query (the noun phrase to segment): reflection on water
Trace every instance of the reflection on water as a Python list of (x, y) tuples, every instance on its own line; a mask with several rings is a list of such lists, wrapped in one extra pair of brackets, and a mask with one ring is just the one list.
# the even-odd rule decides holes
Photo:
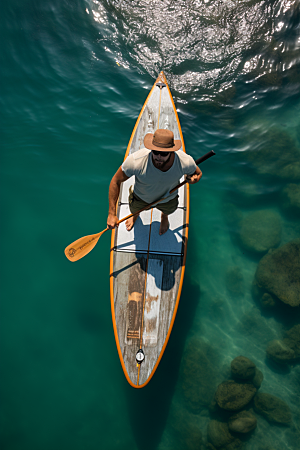
[(297, 40), (299, 17), (299, 7), (298, 0), (263, 1), (259, 0), (240, 1), (180, 0), (141, 0), (133, 2), (129, 0), (104, 0), (100, 2), (95, 0), (89, 5), (94, 18), (99, 25), (100, 36), (99, 41), (107, 51), (113, 52), (117, 62), (125, 67), (136, 67), (144, 72), (145, 70), (154, 77), (163, 69), (167, 75), (172, 87), (180, 94), (189, 94), (189, 99), (206, 99), (231, 87), (241, 76), (250, 81), (261, 79), (260, 83), (266, 86), (278, 87), (282, 82), (282, 73), (288, 72), (284, 75), (299, 81), (299, 72), (294, 69), (299, 61), (299, 40)]

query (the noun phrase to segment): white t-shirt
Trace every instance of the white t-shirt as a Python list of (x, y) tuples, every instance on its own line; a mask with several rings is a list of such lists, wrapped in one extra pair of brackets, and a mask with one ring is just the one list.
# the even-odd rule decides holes
[[(135, 175), (134, 193), (145, 202), (150, 203), (163, 197), (173, 188), (180, 183), (180, 180), (183, 175), (192, 175), (196, 170), (197, 166), (193, 158), (181, 150), (175, 151), (175, 158), (173, 164), (168, 171), (164, 172), (155, 167), (152, 160), (151, 150), (144, 148), (128, 156), (122, 165), (122, 169), (126, 176), (130, 177)], [(175, 191), (165, 200), (162, 203), (166, 202), (176, 197), (179, 191)]]

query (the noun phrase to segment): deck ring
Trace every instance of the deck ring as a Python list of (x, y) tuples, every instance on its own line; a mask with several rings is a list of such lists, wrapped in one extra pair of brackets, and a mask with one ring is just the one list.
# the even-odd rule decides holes
[(145, 355), (142, 349), (139, 349), (137, 353), (136, 354), (136, 360), (138, 364), (140, 364), (144, 361), (145, 357)]

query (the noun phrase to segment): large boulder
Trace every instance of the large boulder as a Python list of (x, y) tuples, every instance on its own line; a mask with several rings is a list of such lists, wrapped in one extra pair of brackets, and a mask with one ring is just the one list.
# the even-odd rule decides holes
[(295, 352), (288, 346), (282, 341), (278, 340), (272, 340), (268, 345), (266, 350), (267, 356), (275, 362), (283, 364), (288, 363), (294, 360), (295, 356)]
[(251, 401), (255, 394), (257, 390), (252, 384), (245, 384), (237, 383), (231, 380), (223, 382), (219, 385), (215, 394), (215, 399), (220, 408), (224, 409), (228, 411), (235, 411), (239, 410), (243, 408)]
[(256, 428), (257, 424), (257, 420), (256, 418), (251, 412), (247, 411), (242, 411), (230, 417), (228, 424), (229, 430), (233, 432), (240, 433), (244, 433), (242, 434), (248, 433)]
[(255, 281), (257, 286), (262, 293), (266, 292), (276, 297), (284, 303), (289, 305), (295, 307), (300, 305), (300, 239), (296, 239), (269, 253), (262, 258), (258, 265), (255, 276)]
[(242, 246), (248, 251), (258, 253), (266, 253), (270, 248), (275, 248), (280, 244), (282, 227), (281, 224), (281, 220), (279, 214), (270, 210), (259, 210), (248, 215), (241, 221), (240, 226), (239, 238)]
[(188, 409), (195, 413), (199, 412), (210, 404), (213, 398), (218, 381), (217, 375), (218, 373), (218, 356), (215, 351), (210, 345), (198, 338), (192, 338), (187, 345), (183, 357), (181, 367), (181, 384), (184, 396)]
[(232, 360), (231, 365), (231, 371), (234, 378), (245, 380), (253, 378), (255, 374), (255, 369), (256, 367), (254, 363), (249, 359), (243, 356), (239, 356)]
[(288, 405), (282, 400), (270, 394), (264, 393), (258, 393), (254, 399), (254, 407), (256, 412), (262, 415), (270, 422), (280, 424), (288, 424), (292, 421), (292, 417), (290, 409)]

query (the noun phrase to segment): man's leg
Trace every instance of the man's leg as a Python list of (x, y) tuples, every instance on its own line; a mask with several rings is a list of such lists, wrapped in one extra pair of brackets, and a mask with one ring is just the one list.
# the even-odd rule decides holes
[(160, 235), (163, 235), (169, 228), (169, 224), (168, 215), (172, 214), (177, 209), (178, 203), (178, 195), (173, 199), (172, 199), (168, 202), (159, 204), (155, 207), (161, 211), (161, 222), (159, 232)]
[[(138, 211), (142, 209), (143, 207), (147, 205), (147, 203), (140, 199), (135, 196), (133, 192), (133, 187), (132, 185), (129, 189), (129, 196), (128, 198), (129, 206), (131, 214), (133, 214)], [(136, 214), (130, 218), (125, 221), (125, 225), (128, 232), (129, 231), (133, 228), (134, 224), (139, 216), (139, 214)]]
[(169, 226), (168, 215), (167, 215), (162, 212), (161, 213), (161, 222), (159, 232), (160, 235), (164, 234), (169, 228)]
[(139, 214), (136, 214), (125, 221), (125, 225), (128, 232), (129, 231), (133, 228), (135, 222), (139, 216)]

